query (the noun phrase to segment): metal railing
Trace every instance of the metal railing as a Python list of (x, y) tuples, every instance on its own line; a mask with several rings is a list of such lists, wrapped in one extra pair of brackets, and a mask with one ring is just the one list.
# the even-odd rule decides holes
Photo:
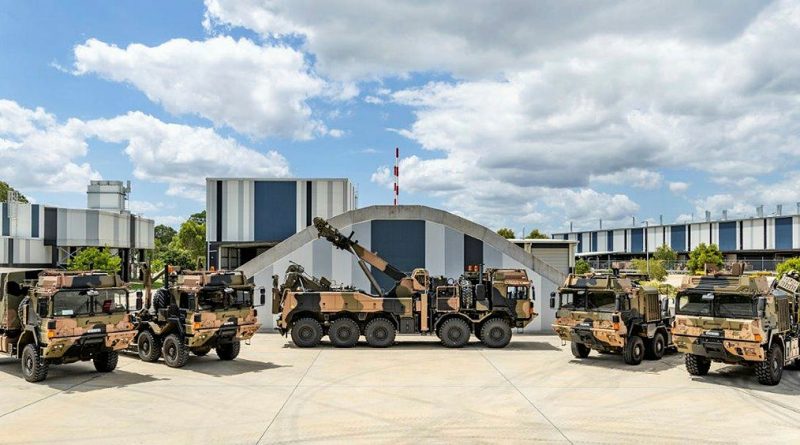
[[(729, 267), (737, 263), (745, 263), (745, 272), (774, 272), (779, 264), (786, 260), (783, 259), (751, 258), (749, 259), (742, 259), (734, 261), (724, 261), (724, 266)], [(630, 270), (634, 269), (630, 261), (614, 261), (590, 259), (585, 259), (593, 269), (610, 269), (613, 262), (622, 265), (622, 270)], [(665, 264), (665, 268), (671, 273), (688, 273), (687, 261), (672, 261)]]

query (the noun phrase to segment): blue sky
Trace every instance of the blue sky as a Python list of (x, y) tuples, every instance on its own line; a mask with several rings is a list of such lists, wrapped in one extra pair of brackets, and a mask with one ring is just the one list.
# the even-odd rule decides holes
[(387, 175), (395, 146), (401, 147), (401, 203), (439, 206), (495, 228), (564, 230), (572, 220), (577, 228), (630, 225), (630, 218), (672, 221), (699, 218), (705, 210), (747, 217), (762, 203), (769, 214), (778, 203), (792, 210), (800, 195), (796, 180), (800, 107), (800, 8), (796, 2), (743, 2), (734, 12), (722, 2), (676, 2), (669, 7), (644, 7), (637, 2), (505, 2), (490, 8), (482, 2), (442, 2), (430, 5), (376, 1), (370, 4), (207, 0), (204, 2), (0, 2), (0, 177), (41, 203), (78, 207), (85, 205), (85, 184), (91, 178), (133, 180), (132, 209), (171, 225), (203, 207), (202, 184), (205, 176), (349, 177), (358, 187), (361, 206), (391, 203), (391, 179)]

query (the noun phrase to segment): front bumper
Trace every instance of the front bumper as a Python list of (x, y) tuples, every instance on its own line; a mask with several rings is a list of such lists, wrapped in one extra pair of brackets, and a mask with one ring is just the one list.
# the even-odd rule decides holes
[(693, 336), (677, 334), (673, 334), (673, 340), (678, 352), (706, 357), (713, 360), (728, 363), (755, 362), (763, 362), (765, 359), (765, 353), (764, 349), (760, 343), (752, 341), (733, 340), (724, 338), (701, 335), (702, 336)]
[(49, 339), (47, 344), (44, 349), (43, 356), (46, 359), (66, 359), (70, 358), (87, 359), (98, 353), (125, 350), (130, 344), (136, 335), (135, 329), (128, 331), (103, 332), (91, 334), (86, 334), (78, 336), (56, 337)]
[(611, 350), (624, 347), (624, 338), (616, 330), (603, 328), (574, 326), (552, 325), (556, 333), (563, 341), (569, 341), (585, 345), (592, 349), (599, 350)]
[(193, 348), (200, 347), (207, 345), (214, 347), (218, 344), (224, 344), (239, 341), (245, 341), (251, 339), (259, 329), (261, 325), (257, 323), (234, 325), (224, 325), (217, 328), (202, 328), (195, 331), (192, 336), (188, 338), (189, 342), (189, 347)]

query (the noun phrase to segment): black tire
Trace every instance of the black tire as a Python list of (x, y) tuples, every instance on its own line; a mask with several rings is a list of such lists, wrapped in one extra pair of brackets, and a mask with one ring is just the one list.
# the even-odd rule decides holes
[(138, 349), (138, 354), (141, 360), (148, 362), (157, 362), (162, 352), (162, 347), (160, 339), (151, 332), (146, 330), (139, 334), (137, 343)]
[(480, 330), (479, 338), (484, 345), (490, 348), (503, 348), (510, 343), (512, 336), (512, 329), (507, 321), (499, 318), (495, 318), (484, 323)]
[(25, 380), (32, 383), (42, 381), (47, 378), (49, 368), (49, 364), (42, 357), (38, 346), (34, 344), (27, 344), (23, 350), (21, 363), (22, 371)]
[(587, 346), (581, 343), (573, 342), (571, 344), (571, 351), (574, 357), (583, 359), (588, 357), (590, 353), (591, 349)]
[(107, 373), (113, 371), (117, 367), (119, 355), (117, 351), (110, 351), (106, 352), (102, 352), (97, 354), (93, 357), (93, 362), (95, 369), (99, 372)]
[(306, 348), (316, 347), (320, 342), (323, 335), (322, 327), (318, 321), (312, 318), (304, 318), (299, 320), (292, 325), (291, 332), (292, 340), (297, 347)]
[(216, 353), (220, 360), (227, 361), (233, 360), (239, 356), (240, 350), (241, 345), (239, 341), (233, 341), (235, 342), (222, 344), (216, 347)]
[(708, 358), (692, 354), (687, 353), (685, 356), (685, 363), (687, 371), (690, 375), (697, 376), (703, 376), (707, 375), (710, 369), (711, 362)]
[(170, 303), (170, 298), (169, 291), (165, 289), (161, 288), (156, 291), (153, 297), (153, 307), (156, 311), (160, 309), (164, 309), (168, 307)]
[(205, 356), (210, 352), (212, 348), (209, 346), (202, 346), (204, 347), (200, 347), (192, 349), (191, 348), (191, 353), (195, 355), (196, 356), (201, 357)]
[(666, 341), (665, 337), (663, 333), (659, 331), (655, 334), (653, 338), (648, 341), (646, 345), (646, 358), (649, 360), (659, 360), (663, 357), (666, 350)]
[(631, 365), (639, 365), (643, 359), (645, 354), (645, 347), (643, 339), (637, 335), (633, 335), (627, 339), (627, 341), (623, 350), (623, 358), (625, 363)]
[(773, 343), (769, 350), (768, 350), (764, 361), (757, 363), (755, 367), (756, 374), (759, 384), (773, 386), (779, 384), (781, 380), (784, 364), (784, 357), (783, 348), (777, 343)]
[(360, 328), (356, 322), (349, 318), (340, 318), (333, 321), (328, 329), (328, 335), (333, 345), (340, 348), (347, 348), (354, 347), (357, 343), (360, 336)]
[(163, 343), (162, 353), (165, 362), (169, 367), (176, 368), (180, 368), (186, 365), (189, 357), (189, 350), (187, 346), (177, 334), (170, 334), (165, 339)]
[(383, 318), (375, 318), (366, 325), (365, 332), (365, 337), (369, 346), (379, 348), (385, 348), (391, 346), (394, 342), (396, 335), (396, 329), (394, 325), (390, 320)]
[(464, 346), (468, 343), (470, 335), (470, 328), (466, 321), (460, 318), (451, 318), (443, 323), (440, 329), (441, 341), (444, 346), (450, 348), (460, 348)]

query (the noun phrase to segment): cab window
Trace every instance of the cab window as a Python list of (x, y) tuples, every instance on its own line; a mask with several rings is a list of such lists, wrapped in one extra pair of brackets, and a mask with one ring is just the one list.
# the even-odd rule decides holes
[(507, 295), (510, 300), (528, 300), (528, 287), (524, 286), (507, 286)]

